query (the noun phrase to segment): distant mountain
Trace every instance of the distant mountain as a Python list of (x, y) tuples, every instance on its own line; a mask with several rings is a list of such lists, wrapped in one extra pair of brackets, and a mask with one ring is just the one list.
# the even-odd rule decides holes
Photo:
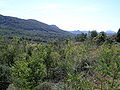
[(77, 30), (73, 31), (68, 31), (74, 34), (79, 34), (84, 33), (88, 33), (88, 31), (84, 31)]
[[(84, 31), (80, 30), (82, 31), (78, 30), (74, 30), (76, 31), (68, 31), (74, 34), (79, 34), (84, 33), (88, 33), (89, 31), (82, 30)], [(110, 30), (105, 31), (106, 34), (115, 34), (117, 32)], [(98, 33), (99, 33), (99, 32), (98, 31)]]
[(104, 33), (111, 34), (116, 34), (116, 32), (111, 30), (108, 30)]
[(45, 41), (57, 39), (63, 39), (73, 37), (73, 34), (69, 32), (59, 29), (56, 25), (49, 25), (42, 22), (40, 22), (36, 20), (32, 19), (28, 19), (28, 20), (18, 18), (9, 16), (6, 16), (0, 15), (0, 34), (4, 36), (11, 37), (18, 36), (22, 38), (30, 40), (33, 39), (31, 40), (41, 41)]

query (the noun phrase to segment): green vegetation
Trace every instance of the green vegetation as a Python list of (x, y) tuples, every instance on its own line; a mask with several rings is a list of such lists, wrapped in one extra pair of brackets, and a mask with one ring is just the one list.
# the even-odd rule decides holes
[(103, 90), (116, 90), (120, 89), (120, 42), (119, 44), (120, 38), (120, 29), (116, 35), (108, 35), (104, 32), (97, 33), (96, 31), (91, 31), (87, 34), (82, 33), (75, 36), (70, 33), (61, 30), (57, 27), (53, 25), (52, 26), (39, 22), (35, 20), (26, 20), (10, 17), (0, 15), (0, 90), (6, 90), (8, 87), (8, 90), (14, 90), (18, 89), (25, 90), (96, 90), (94, 89)]
[(81, 33), (82, 34), (77, 34), (75, 38), (77, 42), (82, 42), (86, 40), (87, 36), (87, 34)]
[(118, 42), (120, 42), (120, 28), (117, 33), (116, 40)]
[(114, 40), (112, 40), (106, 36), (107, 35), (103, 32), (97, 34), (97, 36), (89, 36), (89, 34), (85, 34), (77, 35), (77, 42), (69, 40), (59, 41), (57, 40), (52, 42), (46, 43), (39, 43), (26, 41), (16, 37), (12, 39), (11, 39), (1, 36), (0, 41), (0, 88), (1, 90), (5, 90), (7, 89), (9, 85), (16, 87), (21, 89), (22, 90), (76, 90), (92, 90), (96, 89), (107, 90), (117, 90), (120, 86), (120, 53), (120, 44)]

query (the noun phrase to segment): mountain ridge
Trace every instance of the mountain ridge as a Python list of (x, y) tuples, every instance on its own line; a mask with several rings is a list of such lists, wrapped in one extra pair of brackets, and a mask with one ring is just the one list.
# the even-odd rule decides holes
[(45, 41), (43, 40), (47, 41), (45, 40), (51, 40), (63, 38), (66, 39), (64, 38), (69, 38), (73, 36), (73, 34), (69, 32), (59, 29), (56, 25), (49, 25), (45, 23), (32, 19), (22, 19), (17, 17), (5, 16), (4, 16), (0, 14), (0, 31), (2, 35), (5, 35), (9, 37), (18, 36), (24, 38), (29, 38), (27, 37), (31, 38), (29, 37), (34, 38), (39, 38), (41, 42), (41, 40)]

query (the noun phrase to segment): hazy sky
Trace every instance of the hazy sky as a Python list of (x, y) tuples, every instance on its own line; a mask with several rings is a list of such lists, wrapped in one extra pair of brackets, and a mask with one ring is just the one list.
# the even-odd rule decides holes
[(42, 22), (49, 24), (54, 24), (61, 28), (61, 29), (68, 30), (96, 30), (100, 31), (107, 30), (112, 30), (117, 31), (120, 27), (120, 0), (0, 0), (0, 14), (4, 15), (17, 17), (27, 19), (35, 19)]

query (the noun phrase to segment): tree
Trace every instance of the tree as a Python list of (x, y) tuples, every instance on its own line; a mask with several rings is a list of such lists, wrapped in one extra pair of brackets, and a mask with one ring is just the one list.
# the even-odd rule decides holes
[(8, 87), (10, 83), (11, 75), (10, 76), (11, 72), (10, 68), (6, 65), (4, 65), (0, 64), (0, 90), (6, 90)]
[[(17, 59), (17, 61), (15, 61), (15, 66), (14, 64), (11, 68), (12, 72), (12, 82), (20, 88), (27, 90), (28, 89), (32, 89), (38, 85), (40, 85), (38, 84), (44, 81), (42, 80), (46, 77), (47, 73), (46, 65), (43, 63), (45, 62), (44, 58), (46, 57), (47, 53), (44, 49), (42, 45), (37, 45), (35, 46), (34, 44), (33, 48), (34, 47), (33, 51), (30, 53), (32, 53), (31, 56), (30, 55), (28, 59), (26, 53), (23, 54), (25, 55), (21, 54), (19, 55)], [(42, 50), (43, 48), (43, 52)]]
[(90, 36), (89, 37), (93, 39), (93, 38), (97, 36), (98, 34), (96, 30), (91, 31), (89, 32)]
[(106, 39), (106, 33), (104, 32), (100, 32), (94, 39), (95, 41), (98, 45), (105, 41)]
[(116, 41), (119, 42), (120, 42), (120, 27), (119, 29), (116, 36)]
[(87, 34), (83, 33), (79, 34), (77, 34), (75, 38), (77, 42), (82, 42), (86, 40), (86, 38)]

